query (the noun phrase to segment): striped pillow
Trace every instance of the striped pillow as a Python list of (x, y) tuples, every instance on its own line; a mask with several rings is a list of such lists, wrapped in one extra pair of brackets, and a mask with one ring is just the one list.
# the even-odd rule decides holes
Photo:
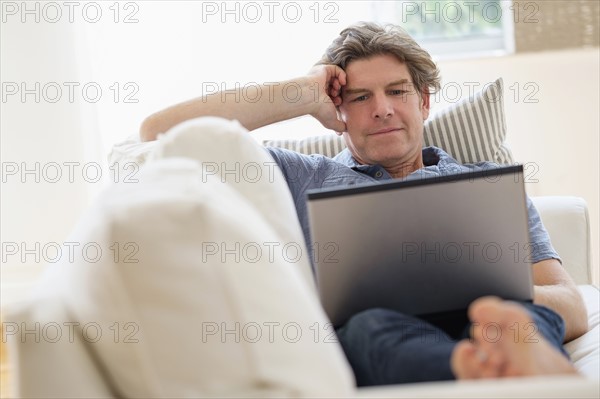
[[(435, 146), (443, 149), (451, 155), (461, 163), (471, 163), (485, 161), (490, 161), (502, 164), (513, 164), (512, 152), (504, 145), (506, 134), (503, 99), (503, 82), (501, 78), (486, 86), (472, 97), (464, 99), (435, 113), (431, 118), (426, 121), (424, 129), (424, 146)], [(321, 154), (332, 157), (347, 147), (342, 137), (332, 134), (325, 134), (298, 140), (265, 140), (262, 145), (285, 148), (305, 154)]]

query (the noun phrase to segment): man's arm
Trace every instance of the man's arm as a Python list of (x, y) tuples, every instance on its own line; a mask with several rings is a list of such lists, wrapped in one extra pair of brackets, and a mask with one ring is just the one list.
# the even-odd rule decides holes
[(586, 308), (582, 299), (574, 282), (564, 269), (558, 260), (554, 259), (548, 259), (533, 264), (534, 298), (534, 303), (545, 306), (555, 311), (562, 317), (565, 322), (565, 342), (570, 341), (586, 333), (588, 329)]
[(341, 68), (331, 65), (321, 65), (313, 67), (306, 76), (289, 81), (268, 83), (258, 86), (257, 92), (247, 96), (253, 101), (249, 101), (237, 91), (225, 91), (198, 98), (169, 107), (150, 116), (144, 120), (140, 129), (140, 136), (143, 141), (155, 140), (157, 135), (186, 120), (203, 116), (215, 116), (238, 120), (246, 129), (251, 130), (274, 123), (304, 115), (312, 115), (327, 128), (337, 131), (345, 131), (345, 124), (338, 119), (335, 107), (341, 104), (340, 89), (346, 82), (345, 72)]

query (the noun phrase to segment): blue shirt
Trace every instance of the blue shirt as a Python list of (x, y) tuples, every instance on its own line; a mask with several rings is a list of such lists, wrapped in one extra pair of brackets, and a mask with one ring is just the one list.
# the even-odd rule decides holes
[[(374, 183), (393, 179), (381, 165), (361, 165), (352, 156), (347, 148), (333, 158), (329, 158), (322, 155), (305, 155), (289, 150), (267, 146), (267, 150), (280, 168), (286, 180), (294, 200), (297, 212), (311, 260), (313, 258), (306, 199), (306, 190), (339, 186), (346, 186), (365, 183)], [(495, 168), (498, 164), (487, 162), (472, 164), (461, 164), (441, 149), (434, 147), (427, 147), (422, 150), (424, 167), (408, 175), (404, 180), (420, 179)], [(547, 259), (560, 259), (551, 244), (549, 236), (542, 223), (538, 213), (530, 199), (527, 196), (528, 220), (530, 236), (531, 262), (535, 263)]]

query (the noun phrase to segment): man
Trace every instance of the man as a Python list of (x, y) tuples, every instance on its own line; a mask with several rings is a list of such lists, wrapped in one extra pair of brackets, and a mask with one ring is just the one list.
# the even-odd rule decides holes
[[(438, 69), (427, 52), (420, 48), (408, 34), (396, 27), (383, 28), (375, 24), (363, 23), (346, 28), (330, 46), (321, 60), (307, 75), (278, 85), (262, 86), (263, 93), (271, 93), (252, 103), (231, 101), (232, 96), (211, 95), (173, 106), (147, 118), (141, 128), (141, 139), (151, 140), (180, 122), (202, 116), (217, 116), (237, 120), (249, 130), (303, 115), (312, 115), (326, 127), (343, 136), (348, 148), (333, 159), (320, 156), (306, 156), (280, 149), (268, 149), (287, 179), (307, 242), (310, 242), (305, 197), (307, 189), (338, 185), (380, 181), (396, 178), (415, 178), (438, 175), (457, 168), (466, 171), (476, 169), (482, 165), (460, 165), (440, 148), (421, 148), (424, 122), (429, 114), (431, 93), (440, 88)], [(336, 332), (356, 375), (358, 386), (450, 379), (575, 372), (560, 345), (587, 332), (587, 317), (584, 305), (572, 280), (564, 270), (533, 205), (528, 201), (530, 235), (533, 242), (534, 304), (517, 305), (486, 297), (473, 303), (469, 311), (472, 329), (466, 314), (449, 314), (445, 317), (425, 320), (384, 309), (372, 309), (357, 314)], [(495, 343), (485, 338), (479, 326), (491, 322), (498, 326), (500, 337)], [(299, 101), (287, 102), (281, 89), (288, 82), (300, 88)], [(524, 339), (527, 327), (534, 328), (535, 346)], [(433, 341), (426, 336), (439, 337)]]

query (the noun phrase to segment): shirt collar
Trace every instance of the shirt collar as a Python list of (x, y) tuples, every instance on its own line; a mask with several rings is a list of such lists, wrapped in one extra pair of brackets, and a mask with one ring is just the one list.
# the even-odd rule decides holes
[[(435, 166), (446, 169), (449, 164), (455, 164), (459, 163), (443, 150), (433, 146), (422, 148), (423, 163), (425, 168), (432, 166)], [(369, 167), (370, 165), (360, 165), (353, 156), (348, 148), (346, 148), (336, 155), (333, 159), (338, 162), (356, 170), (360, 170)]]
[(343, 150), (334, 157), (333, 160), (351, 168), (355, 167), (360, 165), (354, 158), (348, 148), (346, 148)]

